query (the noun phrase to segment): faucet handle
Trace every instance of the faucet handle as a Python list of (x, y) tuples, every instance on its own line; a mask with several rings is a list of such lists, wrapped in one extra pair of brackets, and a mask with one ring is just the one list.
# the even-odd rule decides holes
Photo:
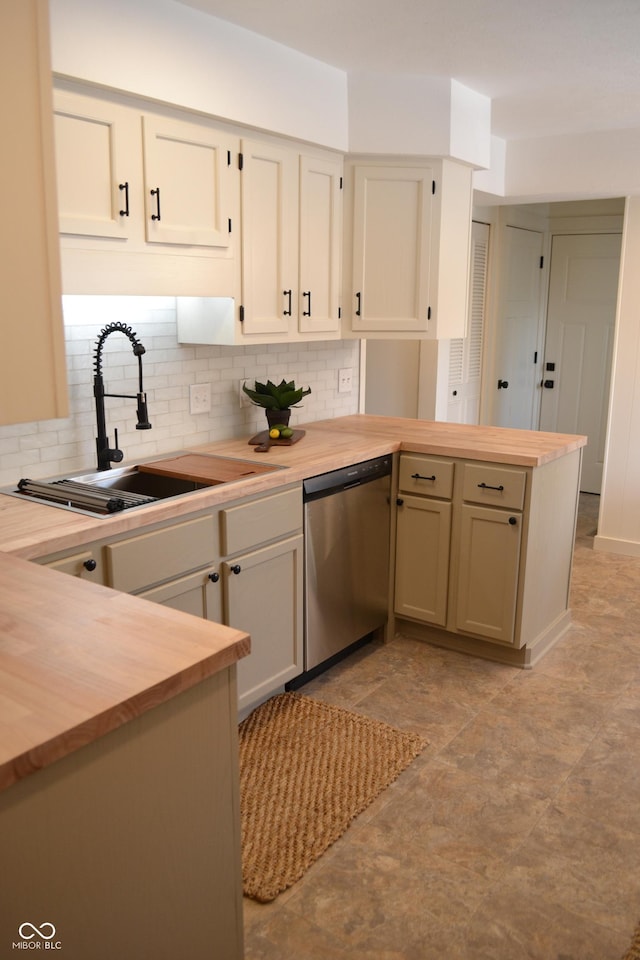
[(110, 451), (110, 458), (111, 462), (118, 463), (122, 461), (124, 455), (122, 450), (118, 448), (118, 431), (116, 427), (114, 430), (114, 436), (115, 448)]

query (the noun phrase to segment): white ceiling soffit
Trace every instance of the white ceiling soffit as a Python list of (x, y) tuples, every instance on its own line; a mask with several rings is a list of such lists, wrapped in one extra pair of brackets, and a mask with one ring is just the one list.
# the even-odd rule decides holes
[(365, 71), (451, 78), (492, 99), (492, 133), (507, 140), (640, 127), (640, 0), (479, 0), (278, 0), (182, 0), (185, 4), (238, 25), (348, 72)]

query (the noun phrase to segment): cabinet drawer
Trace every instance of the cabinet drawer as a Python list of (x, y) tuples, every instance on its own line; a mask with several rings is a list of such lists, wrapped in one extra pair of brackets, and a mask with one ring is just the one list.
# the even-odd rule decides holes
[(302, 489), (299, 487), (236, 506), (220, 510), (221, 536), (221, 552), (226, 556), (255, 547), (262, 543), (288, 536), (302, 529)]
[(110, 574), (110, 585), (118, 590), (130, 593), (135, 592), (145, 587), (178, 577), (214, 562), (216, 555), (215, 520), (213, 516), (206, 516), (105, 546)]
[(400, 456), (399, 479), (399, 487), (403, 492), (425, 495), (443, 499), (451, 499), (452, 495), (455, 464), (451, 461), (417, 455), (408, 455), (404, 454)]
[(465, 463), (464, 467), (463, 484), (463, 500), (467, 502), (486, 504), (519, 510), (523, 509), (526, 483), (526, 471), (518, 469), (513, 469), (499, 465)]

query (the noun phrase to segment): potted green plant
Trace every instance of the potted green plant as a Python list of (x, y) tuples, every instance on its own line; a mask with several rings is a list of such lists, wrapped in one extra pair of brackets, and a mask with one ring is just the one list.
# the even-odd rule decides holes
[(242, 389), (253, 403), (264, 408), (270, 428), (277, 425), (288, 425), (291, 411), (291, 407), (296, 407), (300, 405), (300, 400), (305, 396), (311, 393), (311, 388), (298, 388), (293, 380), (288, 382), (282, 379), (280, 383), (276, 384), (269, 380), (265, 384), (256, 380), (253, 389), (244, 384)]

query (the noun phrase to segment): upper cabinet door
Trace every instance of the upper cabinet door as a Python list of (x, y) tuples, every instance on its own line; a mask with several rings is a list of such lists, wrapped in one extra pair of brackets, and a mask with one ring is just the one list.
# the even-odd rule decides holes
[(353, 172), (353, 247), (352, 328), (354, 332), (426, 332), (428, 328), (430, 241), (433, 174), (429, 167), (390, 167), (371, 165), (357, 165)]
[(105, 100), (84, 98), (57, 90), (54, 95), (54, 119), (58, 200), (60, 232), (64, 235), (129, 240), (139, 228), (142, 186), (138, 124), (134, 116), (124, 108)]
[(243, 161), (241, 186), (242, 204), (242, 283), (243, 335), (286, 334), (297, 326), (298, 282), (298, 152), (267, 143), (242, 140)]
[(319, 158), (302, 155), (300, 159), (300, 191), (299, 264), (300, 293), (298, 330), (302, 333), (337, 333), (340, 328), (339, 310), (340, 294), (342, 210), (342, 160), (338, 158)]
[(237, 139), (210, 127), (144, 114), (143, 121), (145, 197), (146, 201), (146, 241), (151, 242), (206, 246), (226, 249), (230, 246), (233, 226), (233, 208), (229, 199), (233, 196), (232, 164), (237, 148)]

